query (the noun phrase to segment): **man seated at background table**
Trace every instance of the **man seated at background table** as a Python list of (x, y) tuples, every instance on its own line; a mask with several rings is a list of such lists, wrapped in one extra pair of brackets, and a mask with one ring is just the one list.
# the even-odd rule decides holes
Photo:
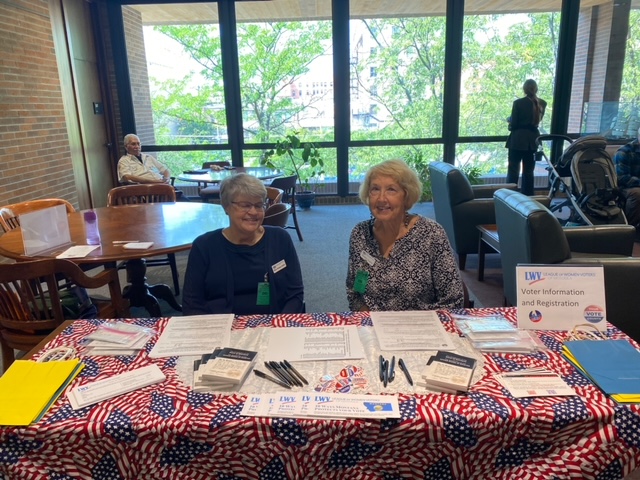
[(615, 164), (618, 183), (618, 187), (622, 190), (622, 194), (625, 199), (625, 206), (624, 210), (628, 223), (636, 228), (636, 241), (640, 241), (640, 129), (638, 129), (637, 138), (631, 142), (618, 149), (614, 157)]
[(141, 152), (141, 143), (139, 137), (134, 134), (127, 134), (124, 138), (124, 144), (127, 154), (122, 156), (119, 160), (118, 165), (118, 181), (121, 183), (170, 183), (170, 172), (168, 168), (152, 156)]

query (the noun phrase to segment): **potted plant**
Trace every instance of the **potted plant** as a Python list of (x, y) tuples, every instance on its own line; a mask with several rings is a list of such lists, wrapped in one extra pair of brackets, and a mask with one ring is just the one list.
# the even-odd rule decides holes
[(317, 181), (319, 177), (324, 174), (324, 163), (320, 155), (320, 151), (314, 143), (301, 141), (297, 132), (292, 132), (276, 142), (275, 148), (265, 152), (260, 163), (270, 168), (282, 170), (287, 175), (297, 175), (298, 181), (298, 187), (296, 191), (296, 200), (301, 209), (309, 209), (313, 203), (315, 198), (315, 192), (312, 187)]

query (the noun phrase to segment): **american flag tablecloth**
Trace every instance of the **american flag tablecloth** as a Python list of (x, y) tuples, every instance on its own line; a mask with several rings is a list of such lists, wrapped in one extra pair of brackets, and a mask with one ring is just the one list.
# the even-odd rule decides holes
[[(636, 468), (640, 459), (640, 407), (616, 405), (562, 359), (559, 351), (566, 332), (538, 332), (550, 351), (531, 355), (507, 354), (485, 355), (485, 376), (465, 395), (434, 394), (398, 395), (402, 418), (384, 421), (291, 419), (239, 417), (245, 396), (195, 393), (179, 379), (175, 369), (176, 357), (153, 360), (147, 357), (153, 342), (138, 356), (84, 358), (86, 366), (75, 386), (156, 362), (167, 376), (167, 381), (74, 412), (66, 398), (62, 396), (38, 424), (23, 428), (0, 427), (0, 474), (9, 479), (251, 479), (436, 479), (621, 479)], [(494, 378), (492, 373), (541, 366), (557, 371), (577, 392), (579, 396), (514, 399)], [(238, 317), (233, 329), (269, 327), (344, 325), (372, 326), (368, 313), (341, 313)], [(47, 346), (74, 345), (95, 328), (100, 321), (77, 321)], [(514, 321), (515, 309), (474, 309), (475, 315), (502, 313)], [(162, 330), (168, 318), (131, 320)], [(439, 312), (446, 329), (453, 333), (457, 330), (446, 312)], [(625, 337), (613, 326), (608, 333), (615, 337)]]

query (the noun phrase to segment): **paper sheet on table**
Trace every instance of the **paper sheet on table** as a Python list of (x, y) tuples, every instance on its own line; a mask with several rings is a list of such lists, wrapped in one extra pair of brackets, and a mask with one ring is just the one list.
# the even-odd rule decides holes
[(455, 350), (454, 345), (439, 319), (435, 311), (397, 311), (392, 312), (374, 312), (370, 313), (381, 350)]
[(100, 247), (100, 245), (76, 245), (69, 248), (60, 254), (55, 257), (59, 259), (72, 258), (81, 258), (85, 257), (92, 251)]
[(364, 350), (356, 326), (335, 326), (331, 327), (297, 327), (272, 329), (269, 333), (269, 342), (266, 354), (266, 361), (279, 361), (285, 359), (289, 361), (304, 361), (350, 359), (364, 358)]
[(203, 315), (176, 317), (171, 318), (149, 355), (152, 358), (187, 355), (201, 355), (207, 353), (211, 353), (216, 346), (227, 346), (230, 341), (230, 332), (234, 314), (218, 314), (216, 315)]

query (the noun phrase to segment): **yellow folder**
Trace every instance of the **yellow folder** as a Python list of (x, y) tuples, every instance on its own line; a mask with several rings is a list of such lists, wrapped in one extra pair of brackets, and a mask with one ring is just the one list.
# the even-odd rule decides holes
[(21, 426), (28, 425), (39, 420), (72, 380), (77, 376), (84, 366), (79, 359), (45, 362), (40, 363), (28, 360), (16, 360), (0, 379), (0, 425)]

